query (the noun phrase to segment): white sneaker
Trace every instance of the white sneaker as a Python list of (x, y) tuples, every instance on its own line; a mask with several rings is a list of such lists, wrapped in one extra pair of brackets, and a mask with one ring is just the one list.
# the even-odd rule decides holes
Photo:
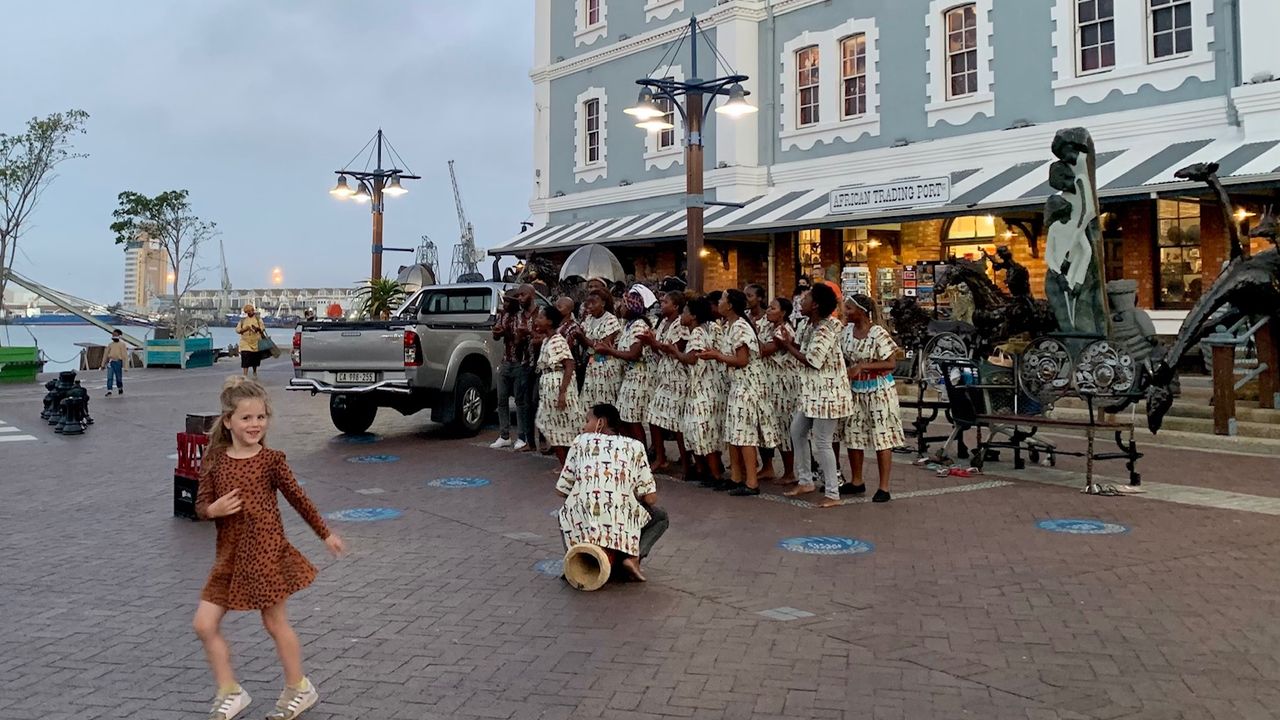
[(307, 680), (305, 690), (298, 690), (287, 687), (282, 691), (273, 711), (266, 716), (268, 720), (292, 720), (317, 703), (319, 695), (314, 684)]
[(207, 720), (232, 720), (250, 704), (251, 698), (248, 692), (242, 689), (237, 692), (216, 696)]
[(488, 446), (491, 448), (496, 449), (506, 448), (512, 446), (513, 442), (510, 438), (504, 438), (500, 437)]
[(528, 444), (523, 440), (517, 440), (513, 446), (513, 450), (518, 451), (524, 449)]

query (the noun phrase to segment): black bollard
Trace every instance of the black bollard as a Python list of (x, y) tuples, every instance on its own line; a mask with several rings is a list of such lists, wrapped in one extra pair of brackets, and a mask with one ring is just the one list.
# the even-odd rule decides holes
[(53, 412), (53, 408), (57, 395), (56, 391), (57, 381), (51, 379), (45, 383), (46, 391), (43, 401), (43, 408), (40, 415), (41, 419), (48, 420)]

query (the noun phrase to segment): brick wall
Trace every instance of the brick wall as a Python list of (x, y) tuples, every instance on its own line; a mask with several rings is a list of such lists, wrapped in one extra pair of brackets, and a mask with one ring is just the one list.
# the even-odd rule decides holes
[(1138, 302), (1140, 307), (1153, 309), (1157, 284), (1154, 272), (1155, 268), (1153, 210), (1151, 203), (1145, 201), (1118, 205), (1109, 205), (1107, 210), (1117, 214), (1120, 219), (1120, 231), (1123, 237), (1121, 243), (1124, 277), (1138, 281)]
[(774, 234), (775, 252), (775, 286), (772, 294), (790, 297), (797, 280), (796, 253), (795, 254), (796, 232), (784, 232)]
[(1222, 266), (1230, 257), (1230, 244), (1227, 227), (1221, 211), (1216, 203), (1206, 201), (1200, 204), (1201, 258), (1201, 275), (1203, 288), (1207, 290), (1220, 273)]

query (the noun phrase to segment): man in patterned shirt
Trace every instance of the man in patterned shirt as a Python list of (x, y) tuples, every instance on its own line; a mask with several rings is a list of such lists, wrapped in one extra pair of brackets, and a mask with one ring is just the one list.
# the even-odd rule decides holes
[[(534, 430), (531, 409), (529, 405), (529, 385), (533, 380), (533, 367), (529, 361), (535, 291), (531, 285), (525, 284), (503, 295), (504, 305), (492, 330), (493, 338), (503, 340), (504, 347), (498, 385), (498, 405), (501, 436), (490, 445), (494, 448), (512, 447), (516, 450), (522, 450), (532, 444)], [(511, 397), (515, 397), (516, 413), (516, 438), (512, 441), (510, 403)]]

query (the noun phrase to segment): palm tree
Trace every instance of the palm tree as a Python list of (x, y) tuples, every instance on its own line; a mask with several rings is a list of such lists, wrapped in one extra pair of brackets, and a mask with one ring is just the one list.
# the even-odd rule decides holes
[(360, 312), (367, 317), (387, 320), (405, 299), (406, 293), (405, 288), (398, 281), (387, 278), (379, 278), (366, 281), (357, 291), (355, 295), (359, 304)]

